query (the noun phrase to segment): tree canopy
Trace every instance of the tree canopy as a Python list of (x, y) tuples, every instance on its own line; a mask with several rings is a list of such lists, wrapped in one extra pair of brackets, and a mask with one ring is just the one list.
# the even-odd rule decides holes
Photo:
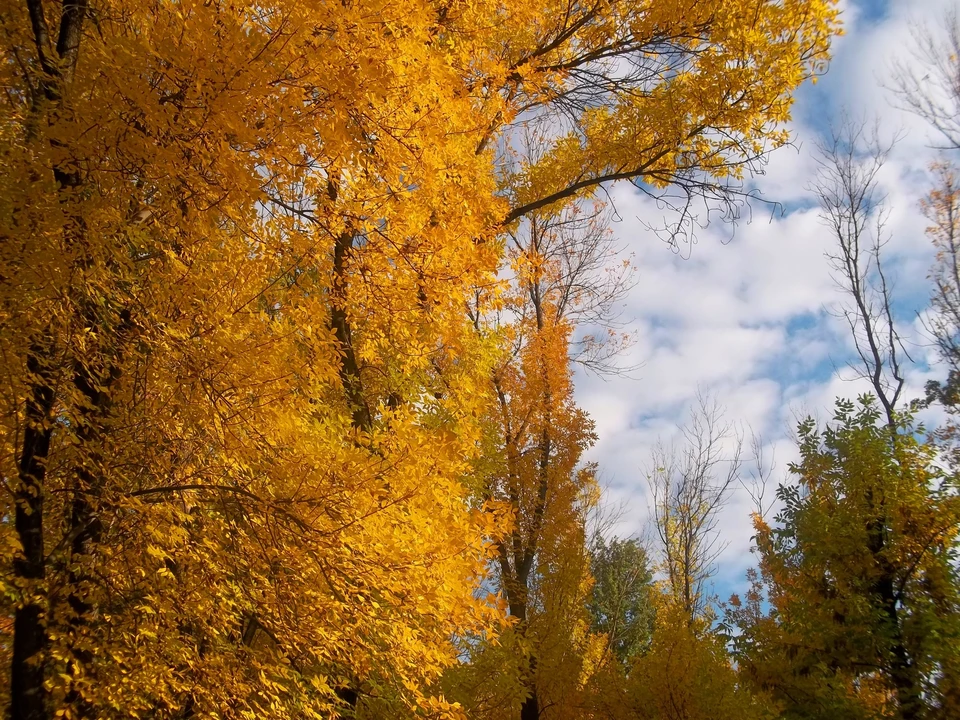
[[(809, 717), (793, 690), (915, 718), (948, 716), (956, 704), (955, 478), (906, 415), (890, 428), (871, 410), (840, 406), (835, 428), (803, 424), (798, 486), (784, 486), (777, 524), (757, 523), (760, 575), (770, 602), (739, 605), (730, 617), (741, 627), (733, 656), (703, 583), (716, 556), (713, 515), (737, 469), (717, 489), (694, 462), (684, 481), (698, 492), (666, 494), (659, 525), (668, 558), (637, 541), (593, 532), (602, 497), (596, 466), (582, 459), (596, 438), (594, 422), (574, 401), (574, 367), (616, 373), (616, 352), (626, 343), (615, 307), (634, 278), (611, 244), (604, 190), (620, 180), (675, 207), (670, 237), (696, 228), (695, 199), (736, 216), (749, 176), (786, 142), (794, 91), (825, 70), (840, 18), (834, 0), (347, 0), (337, 3), (308, 0), (15, 0), (0, 8), (0, 418), (0, 604), (1, 700), (12, 720), (246, 718), (646, 718)], [(818, 644), (817, 656), (774, 657), (797, 633)]]

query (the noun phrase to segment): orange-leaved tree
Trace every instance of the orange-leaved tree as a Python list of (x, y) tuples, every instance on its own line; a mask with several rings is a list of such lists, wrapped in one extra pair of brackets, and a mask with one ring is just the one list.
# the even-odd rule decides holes
[[(471, 506), (471, 460), (480, 450), (496, 341), (473, 331), (462, 309), (473, 288), (489, 282), (499, 263), (502, 228), (620, 177), (726, 197), (727, 184), (782, 140), (792, 89), (822, 65), (836, 17), (830, 0), (645, 3), (360, 1), (351, 3), (88, 0), (23, 0), (0, 11), (3, 48), (0, 147), (7, 172), (0, 181), (0, 291), (4, 507), (2, 512), (4, 616), (10, 619), (10, 682), (3, 685), (11, 717), (310, 717), (380, 701), (444, 712), (444, 701), (423, 696), (425, 684), (456, 657), (451, 635), (490, 627), (496, 609), (473, 597), (495, 517)], [(559, 125), (537, 162), (507, 163), (510, 128), (523, 121)]]
[(482, 22), (494, 7), (460, 8), (450, 14), (436, 3), (356, 3), (65, 2), (28, 1), (4, 6), (0, 148), (8, 171), (0, 183), (0, 310), (3, 326), (4, 615), (13, 616), (9, 681), (2, 685), (13, 718), (142, 716), (311, 717), (389, 693), (417, 705), (423, 683), (456, 658), (449, 639), (455, 630), (488, 626), (494, 609), (472, 598), (490, 521), (467, 504), (462, 479), (475, 446), (475, 414), (492, 355), (462, 316), (464, 293), (497, 267), (491, 232), (502, 216), (489, 156), (475, 150), (492, 117), (472, 89), (473, 79), (497, 74)]
[[(454, 680), (454, 691), (475, 718), (519, 711), (522, 718), (539, 717), (544, 706), (570, 706), (569, 690), (576, 688), (589, 626), (585, 603), (590, 581), (584, 514), (596, 500), (597, 491), (592, 468), (580, 466), (581, 455), (594, 439), (592, 421), (574, 403), (570, 357), (574, 319), (588, 307), (605, 314), (602, 307), (619, 295), (623, 274), (616, 274), (611, 282), (591, 277), (585, 269), (603, 267), (611, 248), (602, 208), (587, 213), (574, 208), (557, 216), (536, 215), (508, 236), (512, 278), (509, 286), (478, 293), (472, 312), (480, 334), (493, 331), (505, 341), (504, 353), (489, 378), (496, 399), (489, 409), (485, 457), (477, 472), (488, 508), (511, 517), (510, 527), (496, 537), (495, 586), (505, 599), (514, 625), (494, 648), (482, 643), (473, 653), (472, 668)], [(492, 670), (499, 679), (487, 682), (486, 693), (469, 692), (476, 677)], [(490, 668), (492, 657), (501, 657), (501, 668)], [(588, 350), (589, 357), (603, 356)]]

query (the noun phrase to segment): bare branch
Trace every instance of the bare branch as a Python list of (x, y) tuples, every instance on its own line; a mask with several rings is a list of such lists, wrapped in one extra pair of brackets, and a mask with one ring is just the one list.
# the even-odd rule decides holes
[(877, 186), (879, 174), (898, 136), (886, 144), (880, 140), (875, 126), (868, 128), (866, 122), (855, 122), (845, 119), (839, 129), (834, 130), (829, 140), (820, 144), (819, 172), (811, 188), (818, 198), (821, 209), (820, 218), (828, 228), (836, 243), (833, 250), (826, 252), (835, 280), (849, 300), (838, 309), (851, 331), (859, 361), (851, 366), (861, 378), (868, 379), (883, 409), (889, 425), (896, 425), (895, 417), (905, 382), (903, 364), (910, 359), (895, 325), (892, 289), (882, 258), (882, 250), (888, 241), (885, 226), (887, 213)]
[(913, 28), (913, 45), (910, 55), (905, 59), (898, 59), (893, 64), (893, 81), (890, 89), (895, 93), (901, 107), (923, 118), (940, 134), (944, 141), (940, 148), (953, 150), (960, 149), (960, 18), (955, 8), (945, 13), (937, 30), (918, 25)]
[(681, 428), (681, 443), (668, 445), (661, 442), (655, 447), (647, 478), (652, 496), (656, 541), (660, 548), (662, 564), (673, 594), (688, 614), (691, 621), (708, 613), (709, 601), (704, 591), (705, 583), (716, 573), (716, 561), (725, 547), (717, 531), (719, 515), (740, 477), (743, 443), (743, 431), (724, 419), (724, 411), (714, 398), (699, 393), (686, 425)]

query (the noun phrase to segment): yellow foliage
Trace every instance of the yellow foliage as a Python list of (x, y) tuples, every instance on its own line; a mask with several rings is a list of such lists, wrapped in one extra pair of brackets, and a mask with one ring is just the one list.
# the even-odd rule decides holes
[(721, 636), (717, 636), (691, 619), (685, 608), (668, 593), (661, 593), (657, 607), (657, 619), (651, 649), (636, 661), (627, 681), (627, 701), (632, 717), (644, 720), (683, 720), (695, 718), (758, 720), (778, 717), (775, 708), (766, 698), (756, 695), (741, 685), (736, 672), (732, 666)]
[[(658, 186), (695, 168), (717, 178), (739, 174), (748, 155), (780, 142), (793, 88), (823, 63), (836, 12), (830, 0), (738, 2), (599, 2), (564, 14), (558, 0), (362, 0), (334, 3), (305, 0), (101, 0), (65, 3), (19, 0), (0, 12), (0, 158), (0, 356), (2, 611), (12, 622), (10, 703), (16, 717), (328, 717), (374, 705), (436, 717), (461, 712), (425, 689), (458, 658), (453, 636), (492, 633), (501, 609), (475, 590), (487, 567), (492, 539), (514, 531), (559, 550), (572, 536), (567, 516), (580, 493), (594, 494), (589, 476), (572, 472), (592, 428), (571, 400), (566, 322), (541, 327), (516, 362), (503, 366), (501, 337), (478, 329), (463, 308), (479, 289), (496, 285), (506, 224), (613, 177), (642, 178)], [(516, 403), (503, 417), (552, 431), (551, 506), (536, 502), (538, 485), (478, 511), (496, 370)], [(570, 111), (582, 133), (556, 133), (539, 160), (514, 167), (496, 148), (521, 119), (583, 96), (586, 64), (611, 62), (626, 43), (649, 75)], [(679, 38), (690, 63), (667, 68), (659, 37)], [(571, 599), (583, 593), (584, 574), (570, 573)], [(516, 272), (537, 275), (545, 268), (516, 259)]]

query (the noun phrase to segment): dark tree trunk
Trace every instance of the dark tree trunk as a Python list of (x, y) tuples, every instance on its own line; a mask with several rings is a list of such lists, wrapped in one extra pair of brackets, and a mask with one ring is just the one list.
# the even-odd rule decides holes
[(908, 652), (903, 643), (899, 614), (893, 580), (891, 574), (887, 574), (878, 582), (878, 591), (886, 617), (892, 641), (889, 673), (895, 689), (902, 720), (918, 720), (923, 714), (923, 702), (921, 693)]
[[(44, 680), (47, 672), (47, 649), (49, 644), (44, 603), (40, 599), (38, 586), (46, 574), (44, 551), (44, 499), (47, 462), (53, 429), (52, 413), (56, 401), (50, 363), (53, 359), (53, 347), (41, 338), (30, 345), (26, 361), (30, 387), (24, 405), (24, 432), (18, 467), (18, 486), (15, 492), (15, 527), (22, 550), (13, 563), (14, 576), (25, 591), (25, 599), (15, 612), (11, 656), (10, 720), (47, 720), (50, 711)], [(64, 87), (71, 83), (76, 65), (87, 7), (87, 0), (62, 0), (55, 46), (41, 0), (25, 0), (40, 69), (30, 115), (25, 125), (27, 142), (34, 140), (44, 101), (54, 106), (60, 105)], [(59, 167), (53, 167), (54, 180), (64, 189), (79, 186), (80, 180), (75, 170)]]
[(372, 416), (363, 394), (359, 367), (353, 347), (350, 327), (345, 309), (346, 281), (346, 260), (353, 243), (353, 233), (344, 233), (337, 238), (334, 249), (334, 285), (330, 324), (338, 341), (342, 359), (339, 372), (344, 389), (351, 407), (353, 426), (358, 430), (370, 432), (373, 422)]
[[(888, 523), (882, 500), (877, 501), (872, 490), (868, 490), (866, 498), (869, 507), (879, 515), (867, 524), (868, 547), (881, 569), (881, 575), (872, 589), (879, 601), (890, 641), (890, 657), (888, 671), (895, 689), (901, 720), (917, 720), (923, 715), (923, 701), (919, 684), (907, 649), (903, 642), (903, 636), (899, 614), (895, 569), (884, 555)], [(895, 434), (895, 426), (890, 424), (891, 432)]]
[(531, 694), (525, 699), (521, 707), (520, 720), (539, 720), (539, 706), (537, 694), (535, 685), (529, 688)]
[(13, 562), (14, 575), (24, 587), (26, 599), (15, 611), (11, 669), (11, 720), (45, 720), (48, 712), (47, 694), (44, 685), (46, 670), (46, 652), (49, 641), (46, 628), (43, 605), (36, 595), (38, 582), (46, 575), (44, 551), (43, 524), (44, 481), (52, 431), (51, 416), (54, 403), (54, 393), (48, 372), (39, 359), (47, 348), (34, 346), (27, 360), (27, 370), (33, 377), (32, 390), (26, 401), (25, 428), (19, 464), (19, 486), (16, 492), (15, 528), (23, 550)]

